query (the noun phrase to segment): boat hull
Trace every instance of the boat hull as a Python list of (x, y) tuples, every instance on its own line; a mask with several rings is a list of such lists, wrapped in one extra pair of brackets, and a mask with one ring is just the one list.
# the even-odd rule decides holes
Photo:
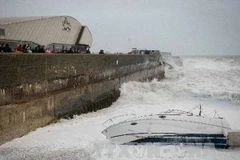
[(173, 144), (177, 144), (181, 143), (186, 144), (192, 144), (196, 145), (201, 144), (207, 144), (213, 145), (218, 148), (224, 148), (227, 146), (226, 141), (226, 137), (224, 136), (225, 130), (229, 129), (228, 125), (224, 119), (220, 119), (206, 118), (195, 116), (163, 116), (156, 115), (150, 116), (139, 117), (127, 120), (111, 126), (105, 129), (103, 133), (106, 137), (114, 143), (123, 144), (151, 143)]
[(126, 143), (124, 144), (134, 144), (153, 143), (160, 143), (164, 145), (173, 145), (182, 144), (186, 145), (203, 146), (209, 146), (217, 148), (226, 148), (227, 146), (227, 138), (222, 134), (174, 134), (176, 135), (171, 134), (167, 134), (165, 135), (147, 136), (147, 137), (136, 140)]

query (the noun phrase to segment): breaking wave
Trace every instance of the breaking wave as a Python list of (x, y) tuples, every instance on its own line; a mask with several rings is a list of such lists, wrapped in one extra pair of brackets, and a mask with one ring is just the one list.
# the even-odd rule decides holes
[(162, 103), (170, 99), (178, 97), (188, 97), (211, 98), (221, 100), (229, 101), (236, 104), (240, 104), (240, 56), (219, 56), (213, 57), (203, 56), (201, 57), (174, 57), (176, 58), (169, 57), (165, 59), (167, 63), (171, 64), (173, 66), (173, 70), (166, 67), (165, 79), (161, 81), (154, 80), (150, 82), (143, 83), (137, 82), (130, 82), (122, 85), (121, 90), (121, 98), (127, 100), (133, 100), (136, 104), (136, 102), (143, 103)]

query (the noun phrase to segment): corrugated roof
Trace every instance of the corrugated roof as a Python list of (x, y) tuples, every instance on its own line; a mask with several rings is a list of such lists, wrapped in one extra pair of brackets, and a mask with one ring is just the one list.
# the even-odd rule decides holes
[(49, 18), (57, 17), (55, 16), (50, 16), (52, 17), (48, 16), (44, 16), (40, 17), (36, 16), (34, 17), (0, 17), (0, 25), (4, 25), (9, 24), (22, 22), (31, 21), (42, 19)]

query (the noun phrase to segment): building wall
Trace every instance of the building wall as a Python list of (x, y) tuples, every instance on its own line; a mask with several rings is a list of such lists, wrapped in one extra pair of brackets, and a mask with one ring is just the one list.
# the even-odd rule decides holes
[(7, 54), (0, 54), (0, 61), (2, 62), (0, 68), (0, 144), (25, 134), (32, 130), (50, 123), (61, 117), (68, 115), (84, 113), (97, 110), (111, 105), (118, 97), (121, 84), (131, 81), (142, 81), (154, 78), (162, 79), (164, 76), (164, 66), (159, 62), (160, 58), (144, 55), (42, 55), (16, 54), (11, 55)]
[(88, 36), (92, 34), (91, 33), (87, 26), (85, 26), (82, 36), (79, 42), (79, 44), (83, 44), (91, 46), (92, 44), (92, 36)]
[[(75, 44), (81, 28), (82, 26), (77, 20), (71, 17), (67, 16), (59, 16), (57, 17), (50, 17), (33, 20), (26, 21), (22, 22), (12, 23), (3, 25), (1, 26), (5, 28), (5, 37), (1, 36), (1, 39), (19, 40), (26, 41), (32, 41), (36, 43), (41, 45), (45, 45), (53, 43), (71, 44)], [(90, 32), (86, 34), (85, 39), (88, 39), (88, 43), (92, 41), (92, 38)], [(67, 28), (68, 26), (70, 29), (69, 31)]]

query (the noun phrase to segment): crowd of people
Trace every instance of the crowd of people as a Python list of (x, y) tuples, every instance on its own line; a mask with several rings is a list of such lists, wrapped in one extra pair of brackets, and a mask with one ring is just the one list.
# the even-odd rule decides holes
[(0, 52), (13, 52), (30, 53), (84, 53), (89, 54), (91, 53), (89, 48), (88, 47), (86, 51), (84, 51), (84, 52), (79, 49), (75, 49), (72, 47), (69, 48), (69, 50), (66, 46), (64, 49), (60, 50), (45, 48), (45, 46), (42, 46), (38, 45), (34, 48), (32, 48), (30, 44), (19, 45), (15, 48), (13, 49), (8, 45), (10, 44), (0, 44)]
[[(9, 44), (0, 44), (0, 52), (12, 52), (29, 53), (48, 53), (46, 54), (55, 53), (80, 53), (91, 54), (89, 46), (85, 51), (71, 47), (69, 49), (66, 47), (65, 47), (61, 50), (52, 49), (52, 50), (48, 48), (45, 48), (45, 46), (37, 45), (36, 47), (32, 48), (30, 44), (18, 45), (16, 48), (12, 49)], [(105, 51), (101, 49), (99, 52), (99, 54), (106, 54), (103, 52)]]

